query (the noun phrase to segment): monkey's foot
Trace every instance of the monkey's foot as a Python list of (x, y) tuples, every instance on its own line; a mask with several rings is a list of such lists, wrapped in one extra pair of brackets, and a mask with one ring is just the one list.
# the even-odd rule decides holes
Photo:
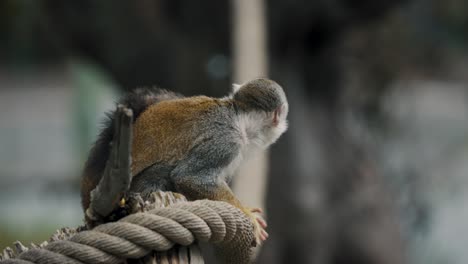
[(252, 220), (254, 227), (255, 241), (253, 241), (253, 246), (257, 246), (260, 245), (267, 239), (269, 235), (268, 234), (265, 230), (267, 226), (266, 222), (262, 216), (263, 210), (259, 208), (247, 208), (248, 211), (247, 214)]

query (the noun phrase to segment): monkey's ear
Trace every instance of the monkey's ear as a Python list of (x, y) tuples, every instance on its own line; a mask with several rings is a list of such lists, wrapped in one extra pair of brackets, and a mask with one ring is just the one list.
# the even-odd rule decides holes
[(232, 84), (232, 93), (234, 94), (240, 89), (242, 85), (238, 84)]

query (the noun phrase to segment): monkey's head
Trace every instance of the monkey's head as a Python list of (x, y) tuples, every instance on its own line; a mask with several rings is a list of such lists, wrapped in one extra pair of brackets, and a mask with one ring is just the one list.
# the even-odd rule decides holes
[(239, 124), (245, 127), (247, 132), (247, 138), (259, 146), (265, 148), (276, 141), (287, 128), (287, 124), (288, 104), (286, 96), (281, 86), (269, 79), (260, 78), (253, 80), (241, 85), (234, 84), (232, 98), (240, 110), (239, 119)]

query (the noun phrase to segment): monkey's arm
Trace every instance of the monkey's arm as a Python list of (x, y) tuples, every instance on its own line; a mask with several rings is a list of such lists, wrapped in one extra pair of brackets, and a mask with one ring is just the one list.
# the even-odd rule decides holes
[(206, 181), (199, 181), (197, 177), (192, 177), (187, 176), (183, 177), (178, 177), (175, 183), (177, 191), (185, 195), (190, 200), (206, 199), (227, 202), (241, 210), (244, 213), (251, 219), (254, 228), (255, 238), (254, 245), (259, 245), (268, 238), (268, 233), (264, 230), (267, 226), (265, 221), (261, 216), (262, 210), (258, 208), (251, 208), (243, 206), (234, 194), (226, 182), (222, 181), (218, 183), (210, 183)]
[(181, 193), (191, 200), (204, 199), (227, 202), (238, 208), (248, 216), (252, 221), (256, 239), (255, 243), (259, 244), (269, 236), (264, 229), (266, 228), (266, 223), (260, 215), (261, 209), (253, 209), (243, 206), (234, 194), (226, 182), (226, 177), (231, 164), (239, 154), (240, 147), (237, 143), (224, 141), (220, 144), (220, 140), (210, 139), (200, 146), (193, 149), (191, 154), (174, 169), (171, 175), (176, 191)]

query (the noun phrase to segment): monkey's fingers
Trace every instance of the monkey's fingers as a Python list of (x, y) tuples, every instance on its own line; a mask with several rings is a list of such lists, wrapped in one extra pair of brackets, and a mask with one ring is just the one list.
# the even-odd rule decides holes
[(269, 237), (269, 235), (263, 228), (260, 233), (260, 238), (263, 242), (264, 241)]
[(253, 216), (254, 226), (255, 237), (256, 237), (254, 245), (255, 246), (261, 245), (268, 237), (269, 236), (265, 229), (267, 227), (267, 223), (266, 222), (262, 217), (261, 215), (257, 213), (253, 213), (252, 216)]
[(267, 228), (267, 226), (268, 226), (266, 222), (263, 218), (263, 217), (257, 215), (256, 218), (256, 220), (262, 228)]
[(254, 216), (259, 225), (263, 228), (266, 228), (268, 226), (262, 215), (263, 211), (261, 208), (249, 208), (250, 211)]
[(262, 214), (263, 212), (264, 211), (260, 208), (252, 208), (251, 211), (253, 213), (258, 213)]

